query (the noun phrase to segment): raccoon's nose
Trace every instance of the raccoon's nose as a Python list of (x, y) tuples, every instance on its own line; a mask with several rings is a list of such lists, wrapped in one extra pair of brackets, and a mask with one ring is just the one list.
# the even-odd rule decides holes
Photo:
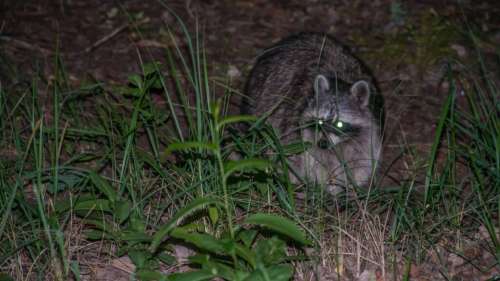
[(329, 144), (328, 140), (324, 139), (320, 139), (317, 144), (320, 149), (327, 149), (329, 148)]

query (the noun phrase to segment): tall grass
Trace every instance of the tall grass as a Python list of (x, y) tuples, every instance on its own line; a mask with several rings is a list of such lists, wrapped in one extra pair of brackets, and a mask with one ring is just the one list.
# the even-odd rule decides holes
[[(0, 265), (16, 279), (64, 280), (81, 278), (82, 267), (71, 245), (85, 241), (108, 241), (116, 250), (108, 254), (110, 258), (127, 254), (135, 265), (137, 274), (143, 280), (172, 278), (157, 272), (159, 263), (173, 263), (173, 258), (167, 249), (171, 239), (184, 240), (202, 252), (209, 253), (210, 260), (194, 259), (193, 263), (203, 266), (203, 270), (175, 276), (189, 281), (196, 275), (211, 278), (218, 276), (233, 280), (288, 280), (294, 270), (286, 263), (285, 237), (298, 244), (308, 244), (307, 240), (295, 224), (281, 217), (257, 214), (243, 221), (236, 210), (257, 210), (262, 204), (251, 189), (257, 185), (268, 192), (274, 188), (273, 168), (268, 160), (258, 159), (260, 153), (238, 160), (229, 160), (230, 155), (248, 143), (242, 136), (232, 140), (227, 130), (236, 123), (254, 121), (250, 116), (225, 116), (228, 95), (216, 97), (216, 89), (210, 77), (201, 36), (197, 31), (192, 37), (183, 23), (179, 22), (188, 49), (181, 49), (176, 37), (170, 33), (174, 48), (165, 51), (166, 64), (141, 62), (142, 73), (131, 75), (127, 85), (112, 88), (103, 82), (85, 81), (75, 89), (69, 82), (60, 57), (56, 54), (54, 79), (50, 81), (39, 80), (35, 77), (31, 83), (12, 85), (0, 89), (2, 116), (2, 154), (12, 153), (15, 157), (1, 159), (2, 170), (0, 195), (2, 212), (0, 232)], [(164, 109), (156, 104), (153, 95), (162, 95), (166, 102)], [(251, 229), (252, 224), (268, 229), (261, 237), (259, 228)], [(270, 208), (273, 201), (270, 196), (267, 201)], [(182, 229), (185, 220), (192, 221)], [(233, 262), (229, 269), (227, 258)], [(84, 229), (81, 233), (72, 229)]]

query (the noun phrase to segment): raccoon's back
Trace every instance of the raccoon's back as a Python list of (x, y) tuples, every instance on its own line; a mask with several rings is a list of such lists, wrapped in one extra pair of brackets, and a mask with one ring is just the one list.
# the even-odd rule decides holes
[(301, 112), (305, 109), (308, 100), (314, 97), (313, 84), (315, 76), (320, 73), (331, 77), (336, 77), (347, 82), (352, 83), (358, 80), (366, 80), (373, 83), (372, 77), (362, 63), (350, 53), (347, 48), (330, 36), (319, 33), (299, 33), (299, 34), (286, 38), (264, 51), (258, 58), (251, 72), (245, 88), (245, 93), (247, 97), (242, 104), (242, 112), (259, 116), (271, 112), (268, 119), (271, 125), (283, 133), (287, 133), (287, 128), (297, 127)]

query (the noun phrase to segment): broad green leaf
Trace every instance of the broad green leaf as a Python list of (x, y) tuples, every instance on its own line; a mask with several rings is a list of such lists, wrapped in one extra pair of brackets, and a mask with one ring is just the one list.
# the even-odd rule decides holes
[(143, 74), (146, 76), (153, 74), (158, 71), (161, 65), (161, 62), (156, 61), (154, 62), (150, 62), (143, 65)]
[(68, 211), (73, 207), (74, 207), (76, 203), (81, 202), (87, 201), (98, 200), (99, 198), (98, 196), (91, 194), (82, 194), (78, 196), (71, 198), (71, 200), (66, 199), (57, 201), (55, 205), (56, 212), (60, 213), (63, 212)]
[(155, 252), (160, 244), (173, 228), (179, 225), (180, 221), (197, 210), (205, 207), (205, 206), (214, 204), (221, 205), (220, 201), (210, 197), (202, 197), (197, 199), (196, 199), (191, 202), (181, 209), (165, 224), (157, 231), (153, 237), (152, 242), (150, 246), (150, 251)]
[(268, 275), (272, 281), (287, 281), (291, 279), (293, 275), (293, 268), (290, 264), (286, 264), (284, 265), (276, 265), (269, 268), (268, 269)]
[(286, 243), (282, 240), (276, 236), (266, 239), (262, 239), (257, 242), (254, 251), (256, 254), (256, 258), (258, 263), (268, 266), (269, 265), (282, 263), (286, 256)]
[(47, 183), (47, 191), (51, 193), (52, 194), (63, 191), (68, 189), (72, 190), (73, 189), (79, 185), (84, 181), (85, 181), (85, 177), (82, 177), (82, 175), (74, 173), (64, 173), (64, 172), (59, 175), (58, 179), (58, 183), (56, 184), (52, 182)]
[(219, 240), (208, 234), (202, 233), (191, 233), (186, 231), (181, 228), (176, 228), (171, 231), (171, 236), (182, 240), (189, 243), (194, 244), (198, 248), (210, 252), (217, 254), (222, 254), (229, 255), (230, 253), (228, 248)]
[(270, 229), (274, 231), (292, 239), (304, 245), (311, 245), (311, 243), (306, 237), (302, 230), (292, 221), (286, 218), (275, 215), (269, 214), (259, 213), (250, 216), (246, 219), (244, 223), (249, 224), (259, 225)]
[(234, 116), (228, 116), (220, 120), (217, 125), (218, 126), (217, 129), (219, 130), (224, 126), (232, 123), (241, 122), (249, 122), (257, 120), (258, 119), (254, 116), (250, 115), (236, 115)]
[(142, 86), (142, 80), (141, 76), (137, 75), (138, 74), (133, 74), (128, 77), (129, 82), (133, 85), (138, 88), (141, 88)]
[(128, 255), (135, 266), (139, 269), (145, 268), (146, 267), (148, 262), (152, 257), (150, 252), (146, 250), (130, 250), (129, 252), (128, 250)]
[(124, 231), (120, 233), (120, 239), (124, 241), (139, 242), (149, 242), (151, 241), (151, 237), (145, 233), (137, 232)]
[(196, 264), (200, 265), (205, 270), (213, 273), (219, 277), (223, 278), (225, 280), (242, 280), (249, 274), (243, 271), (236, 270), (232, 267), (226, 264), (224, 260), (220, 260), (216, 258), (213, 258), (209, 255), (205, 254), (203, 255), (196, 255), (189, 258), (189, 259), (192, 264)]
[(194, 271), (182, 273), (175, 273), (168, 276), (167, 280), (170, 281), (199, 281), (210, 280), (215, 277), (216, 277), (213, 273), (205, 270), (200, 270), (198, 271)]
[(118, 223), (121, 224), (126, 220), (127, 220), (129, 216), (132, 209), (132, 205), (130, 201), (126, 200), (122, 201), (117, 201), (114, 205), (114, 213), (117, 219), (118, 219)]
[(227, 178), (233, 173), (252, 169), (263, 170), (271, 166), (271, 162), (261, 159), (254, 159), (250, 158), (252, 159), (246, 159), (235, 161), (229, 161), (224, 164), (224, 169), (225, 173), (224, 177)]
[(100, 230), (94, 229), (84, 230), (84, 235), (87, 239), (92, 240), (116, 240), (116, 236), (115, 238), (112, 234), (104, 232)]
[[(293, 269), (291, 265), (278, 265), (267, 268), (260, 267), (251, 273), (244, 281), (287, 281), (291, 279), (293, 275)], [(267, 278), (263, 277), (266, 276)]]
[(95, 172), (91, 171), (89, 174), (90, 179), (97, 189), (107, 197), (109, 201), (113, 203), (118, 200), (118, 196), (116, 192), (108, 182)]
[(164, 281), (169, 280), (167, 276), (162, 274), (162, 273), (155, 271), (143, 269), (139, 270), (137, 270), (136, 275), (138, 279), (138, 280), (145, 281)]
[(136, 97), (136, 98), (141, 96), (141, 92), (138, 88), (134, 87), (116, 87), (117, 91), (121, 94), (127, 97)]
[(250, 264), (253, 268), (255, 265), (255, 257), (250, 249), (242, 245), (237, 243), (230, 239), (217, 239), (211, 235), (204, 233), (191, 233), (187, 231), (182, 228), (175, 228), (171, 233), (172, 237), (177, 238), (194, 245), (199, 249), (219, 255), (224, 255), (231, 256), (236, 255), (240, 257)]
[(240, 257), (250, 264), (250, 266), (255, 267), (256, 265), (256, 261), (254, 252), (249, 248), (245, 246), (240, 244), (236, 244), (236, 255)]
[(111, 213), (112, 211), (110, 207), (110, 203), (108, 200), (104, 199), (94, 199), (96, 200), (79, 201), (73, 206), (73, 210), (76, 211), (100, 211), (107, 212)]
[(209, 207), (208, 210), (209, 217), (213, 225), (216, 225), (218, 221), (219, 217), (219, 212), (217, 208), (218, 207)]
[(158, 260), (165, 264), (170, 265), (170, 266), (175, 264), (177, 260), (176, 259), (173, 255), (170, 255), (163, 252), (160, 253), (155, 256), (159, 259)]
[(146, 230), (146, 223), (142, 216), (137, 212), (139, 211), (134, 211), (130, 217), (130, 223), (128, 229), (129, 230), (133, 232), (145, 232)]
[(138, 148), (136, 148), (135, 152), (138, 158), (143, 161), (152, 168), (162, 177), (166, 177), (165, 171), (164, 170), (161, 166), (159, 162), (152, 154), (142, 149)]
[(252, 229), (246, 230), (245, 229), (238, 233), (238, 238), (242, 241), (245, 246), (250, 247), (251, 247), (253, 243), (258, 232), (256, 230)]
[(90, 225), (95, 227), (102, 231), (107, 232), (113, 234), (120, 229), (117, 226), (111, 222), (108, 221), (103, 218), (104, 219), (99, 220), (91, 219), (86, 219), (82, 220), (82, 223), (86, 225)]
[(186, 142), (179, 142), (170, 144), (165, 151), (164, 154), (166, 156), (170, 155), (173, 151), (183, 150), (194, 149), (200, 149), (207, 150), (211, 152), (213, 152), (217, 150), (217, 145), (212, 143), (208, 143), (192, 141), (188, 141)]

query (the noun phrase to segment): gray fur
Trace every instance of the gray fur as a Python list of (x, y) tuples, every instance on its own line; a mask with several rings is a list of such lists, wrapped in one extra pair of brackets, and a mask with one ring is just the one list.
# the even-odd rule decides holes
[(246, 113), (262, 116), (269, 113), (268, 121), (281, 135), (284, 143), (299, 139), (313, 143), (313, 147), (304, 153), (290, 158), (292, 166), (301, 177), (327, 185), (327, 190), (334, 194), (348, 183), (363, 185), (368, 184), (380, 158), (381, 148), (382, 107), (374, 79), (364, 65), (336, 40), (324, 34), (312, 33), (301, 33), (285, 39), (268, 49), (258, 58), (247, 82), (246, 89), (247, 100), (244, 101), (242, 110)]

